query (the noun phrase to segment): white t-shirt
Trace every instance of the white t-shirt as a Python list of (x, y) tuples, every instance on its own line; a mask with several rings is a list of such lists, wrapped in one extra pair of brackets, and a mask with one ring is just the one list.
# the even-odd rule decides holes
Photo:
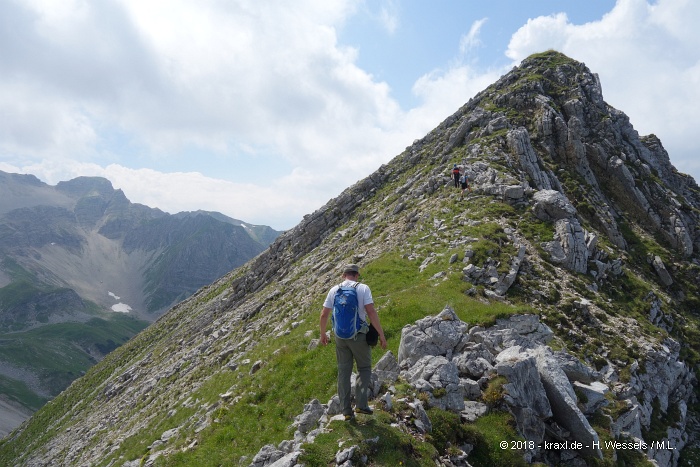
[[(363, 321), (368, 322), (365, 306), (373, 303), (373, 298), (369, 286), (360, 282), (356, 288), (358, 303), (358, 314)], [(352, 286), (357, 282), (349, 280), (344, 280), (342, 283), (331, 288), (324, 302), (323, 306), (327, 308), (333, 309), (335, 295), (340, 285), (345, 286)]]

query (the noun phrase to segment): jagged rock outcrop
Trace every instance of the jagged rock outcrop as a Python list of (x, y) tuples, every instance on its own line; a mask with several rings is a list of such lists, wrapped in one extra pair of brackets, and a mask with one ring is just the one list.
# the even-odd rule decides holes
[(552, 186), (549, 177), (539, 166), (539, 159), (532, 146), (530, 138), (527, 129), (523, 128), (518, 128), (508, 132), (507, 139), (511, 152), (515, 155), (519, 162), (522, 169), (529, 178), (533, 187), (542, 190), (551, 190)]
[[(649, 428), (654, 404), (664, 413), (668, 412), (670, 404), (676, 404), (681, 415), (680, 425), (684, 424), (694, 376), (678, 358), (678, 345), (667, 341), (660, 349), (647, 352), (646, 373), (634, 373), (633, 379), (623, 389), (610, 375), (604, 376), (564, 351), (553, 352), (546, 344), (552, 337), (552, 332), (534, 316), (517, 316), (502, 320), (492, 328), (469, 327), (458, 319), (449, 307), (436, 316), (424, 318), (414, 325), (405, 327), (402, 333), (400, 360), (404, 369), (401, 374), (416, 390), (428, 393), (430, 405), (459, 412), (464, 409), (464, 399), (479, 399), (481, 391), (471, 391), (473, 387), (483, 388), (493, 373), (506, 377), (505, 401), (516, 420), (520, 434), (539, 448), (529, 452), (529, 459), (552, 459), (551, 454), (540, 448), (545, 440), (554, 443), (565, 441), (581, 443), (581, 455), (602, 458), (601, 441), (587, 418), (610, 403), (606, 397), (612, 384), (615, 393), (630, 405), (629, 415), (621, 417), (614, 429), (617, 436), (624, 433), (643, 440), (642, 431)], [(677, 454), (661, 450), (649, 454), (661, 464), (677, 462)], [(683, 446), (682, 428), (668, 431), (668, 442), (675, 446)], [(553, 433), (568, 433), (568, 438), (552, 437)], [(636, 395), (643, 395), (645, 402), (639, 404)], [(470, 384), (476, 379), (477, 385)]]
[(519, 346), (513, 346), (506, 349), (495, 357), (497, 364), (495, 369), (498, 374), (506, 377), (508, 383), (503, 386), (506, 391), (505, 399), (509, 405), (516, 419), (519, 431), (526, 440), (533, 441), (539, 446), (544, 440), (545, 432), (545, 420), (552, 417), (552, 409), (538, 371), (537, 360), (535, 356), (527, 353), (523, 353)]
[[(515, 315), (488, 328), (469, 327), (459, 319), (451, 308), (446, 307), (440, 314), (422, 319), (403, 329), (401, 344), (401, 376), (419, 393), (428, 394), (428, 405), (463, 414), (463, 418), (473, 421), (488, 412), (488, 406), (478, 401), (487, 382), (497, 374), (505, 378), (503, 402), (515, 418), (519, 432), (530, 444), (525, 456), (528, 461), (559, 462), (566, 457), (568, 463), (573, 459), (602, 458), (602, 441), (587, 419), (611, 402), (607, 397), (612, 382), (619, 397), (623, 394), (611, 379), (592, 369), (564, 350), (555, 352), (546, 344), (552, 337), (552, 331), (532, 315)], [(644, 441), (643, 432), (652, 422), (648, 404), (658, 404), (658, 409), (667, 412), (670, 404), (677, 404), (684, 420), (690, 395), (688, 380), (692, 375), (678, 359), (677, 344), (668, 341), (666, 346), (648, 353), (649, 372), (634, 375), (635, 381), (629, 384), (624, 399), (631, 409), (613, 425), (616, 436), (624, 434), (648, 446), (649, 456), (661, 464), (668, 465), (676, 463), (678, 459), (671, 451), (652, 448), (653, 443)], [(284, 442), (277, 446), (265, 445), (255, 457), (250, 467), (294, 465), (303, 451), (302, 444), (315, 439), (337, 415), (337, 395), (324, 406), (317, 400), (310, 401), (292, 425), (297, 429), (294, 441)], [(396, 360), (389, 351), (373, 369), (375, 379), (381, 379), (376, 373), (388, 372), (390, 376), (384, 382), (392, 385), (398, 376)], [(423, 434), (431, 431), (432, 424), (420, 401), (415, 401), (412, 405), (414, 412), (414, 428)], [(682, 429), (668, 431), (668, 443), (681, 447), (686, 440), (681, 435)], [(347, 448), (336, 453), (337, 465), (352, 459), (354, 450)], [(557, 446), (579, 445), (577, 449), (547, 448), (546, 443)], [(476, 392), (469, 392), (471, 378), (478, 379)], [(383, 404), (388, 407), (392, 397), (388, 395)], [(639, 402), (635, 395), (643, 395), (645, 401)]]
[(553, 190), (544, 190), (537, 193), (533, 196), (534, 205), (533, 210), (535, 216), (541, 220), (555, 222), (555, 229), (554, 240), (543, 245), (546, 251), (550, 253), (552, 262), (561, 264), (571, 271), (585, 273), (588, 268), (588, 261), (593, 252), (590, 250), (595, 248), (595, 243), (590, 242), (588, 233), (582, 227), (576, 216), (577, 212), (575, 208), (561, 192)]
[[(582, 450), (586, 454), (601, 458), (600, 444), (600, 440), (579, 408), (573, 387), (555, 356), (544, 344), (553, 334), (533, 316), (517, 316), (511, 320), (501, 320), (498, 325), (487, 329), (474, 328), (468, 333), (466, 323), (461, 322), (450, 308), (446, 308), (438, 316), (425, 318), (403, 330), (399, 360), (404, 369), (401, 375), (418, 390), (430, 394), (429, 404), (446, 410), (461, 411), (464, 407), (465, 388), (460, 386), (460, 378), (479, 378), (481, 388), (494, 372), (508, 378), (506, 400), (516, 419), (521, 434), (536, 446), (542, 446), (545, 434), (545, 421), (550, 419), (570, 433), (570, 439), (590, 448)], [(539, 454), (539, 449), (533, 449), (532, 456)], [(471, 387), (466, 380), (462, 386)], [(481, 362), (479, 366), (468, 363)]]

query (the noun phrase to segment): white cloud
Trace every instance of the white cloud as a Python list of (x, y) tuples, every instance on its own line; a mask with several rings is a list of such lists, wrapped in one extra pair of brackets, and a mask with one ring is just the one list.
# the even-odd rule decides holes
[(115, 164), (104, 167), (91, 163), (83, 163), (67, 160), (59, 161), (51, 160), (20, 167), (0, 162), (0, 171), (35, 174), (40, 180), (51, 185), (80, 176), (103, 177), (111, 181), (114, 188), (123, 190), (128, 200), (171, 213), (201, 210), (216, 211), (253, 224), (268, 225), (281, 230), (293, 227), (308, 211), (308, 201), (320, 194), (312, 187), (319, 182), (317, 174), (296, 170), (265, 185), (237, 183), (205, 176), (196, 172), (175, 172), (165, 173), (150, 169), (134, 169)]
[[(54, 183), (73, 172), (76, 176), (86, 171), (107, 177), (124, 188), (130, 198), (170, 210), (179, 203), (180, 210), (222, 205), (210, 197), (211, 185), (226, 192), (227, 203), (242, 206), (261, 205), (257, 212), (287, 212), (286, 228), (292, 215), (297, 219), (377, 167), (405, 146), (399, 106), (389, 95), (389, 88), (356, 66), (357, 51), (338, 45), (335, 30), (357, 6), (355, 1), (308, 0), (299, 2), (206, 1), (194, 3), (182, 1), (99, 3), (74, 1), (59, 4), (37, 0), (3, 7), (20, 21), (25, 40), (14, 39), (12, 50), (20, 57), (11, 62), (14, 72), (0, 78), (0, 108), (11, 123), (0, 128), (0, 158)], [(260, 163), (260, 157), (273, 154), (285, 161), (265, 160), (266, 165), (291, 167), (291, 173), (281, 174), (276, 187), (257, 187), (211, 179), (218, 171), (216, 165)], [(168, 167), (168, 161), (194, 157), (209, 176), (136, 170), (126, 176), (116, 167)], [(294, 186), (300, 173), (315, 180), (312, 190)], [(235, 216), (250, 222), (262, 221), (261, 216), (247, 218), (243, 207)], [(385, 3), (385, 20), (390, 21), (395, 3)], [(43, 53), (32, 56), (28, 43)], [(156, 198), (174, 187), (176, 192)]]
[(477, 21), (473, 22), (468, 33), (464, 35), (460, 38), (460, 43), (459, 45), (461, 55), (467, 55), (473, 50), (482, 44), (479, 36), (482, 28), (487, 21), (487, 18), (484, 18)]
[(466, 65), (460, 64), (446, 70), (436, 70), (419, 78), (413, 88), (413, 92), (425, 102), (421, 107), (411, 110), (410, 114), (415, 115), (416, 119), (427, 120), (431, 121), (431, 127), (425, 130), (429, 131), (450, 115), (457, 111), (460, 105), (455, 105), (455, 102), (466, 103), (470, 98), (490, 85), (501, 75), (497, 72), (479, 72)]
[(385, 30), (390, 34), (394, 34), (399, 26), (400, 21), (398, 12), (399, 8), (395, 0), (385, 0), (384, 4), (380, 7), (380, 21)]
[[(6, 77), (4, 90), (30, 83), (21, 101), (37, 109), (49, 103), (52, 111), (31, 128), (38, 141), (52, 139), (64, 120), (82, 123), (88, 117), (94, 134), (107, 131), (128, 132), (134, 140), (157, 155), (180, 151), (185, 144), (222, 155), (233, 141), (246, 143), (251, 147), (276, 145), (283, 157), (306, 150), (306, 145), (290, 148), (284, 145), (301, 129), (315, 139), (329, 139), (328, 131), (312, 131), (317, 121), (344, 123), (342, 116), (359, 114), (371, 124), (377, 109), (391, 108), (385, 88), (355, 66), (356, 51), (337, 46), (335, 28), (353, 8), (354, 2), (308, 1), (302, 2), (192, 2), (179, 1), (157, 2), (128, 1), (120, 4), (73, 2), (57, 7), (55, 3), (35, 1), (14, 9), (14, 16), (22, 17), (26, 40), (14, 43), (17, 54), (26, 57), (14, 63), (18, 73)], [(16, 105), (2, 103), (7, 115), (22, 115)], [(18, 119), (14, 133), (21, 135), (31, 123)], [(25, 44), (30, 44), (43, 52), (33, 57)]]
[(626, 113), (640, 134), (656, 133), (669, 152), (672, 162), (682, 171), (690, 172), (698, 179), (697, 165), (694, 161), (700, 148), (696, 139), (691, 136), (700, 121), (700, 111), (697, 105), (700, 100), (700, 38), (695, 23), (700, 14), (700, 2), (689, 0), (659, 0), (652, 4), (644, 0), (619, 0), (614, 8), (600, 20), (582, 25), (573, 25), (564, 14), (531, 19), (513, 35), (506, 53), (509, 58), (519, 61), (532, 53), (552, 48), (586, 64), (592, 71), (599, 74), (606, 101)]

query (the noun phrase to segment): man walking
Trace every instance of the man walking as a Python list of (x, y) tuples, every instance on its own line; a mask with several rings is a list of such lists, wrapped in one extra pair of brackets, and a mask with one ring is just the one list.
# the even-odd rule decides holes
[(461, 186), (461, 192), (460, 199), (463, 199), (465, 190), (469, 190), (471, 194), (472, 190), (469, 183), (469, 178), (466, 172), (461, 175), (459, 179)]
[(330, 289), (324, 302), (320, 318), (320, 342), (324, 345), (328, 344), (329, 338), (326, 332), (329, 317), (333, 311), (336, 294), (341, 287), (351, 287), (355, 289), (357, 300), (357, 312), (360, 319), (363, 324), (355, 336), (350, 338), (341, 338), (336, 335), (336, 355), (338, 367), (338, 394), (343, 414), (348, 421), (354, 417), (351, 404), (351, 376), (354, 362), (357, 366), (358, 376), (355, 386), (356, 408), (356, 413), (372, 414), (372, 409), (368, 406), (369, 388), (371, 377), (371, 347), (367, 344), (366, 335), (370, 322), (379, 333), (379, 342), (382, 348), (386, 349), (387, 342), (377, 313), (374, 306), (370, 288), (365, 284), (359, 283), (359, 267), (355, 264), (350, 264), (344, 267), (342, 275), (343, 282)]
[(454, 163), (451, 173), (451, 177), (453, 181), (454, 185), (455, 188), (459, 188), (459, 184), (460, 170), (456, 163), (455, 165)]

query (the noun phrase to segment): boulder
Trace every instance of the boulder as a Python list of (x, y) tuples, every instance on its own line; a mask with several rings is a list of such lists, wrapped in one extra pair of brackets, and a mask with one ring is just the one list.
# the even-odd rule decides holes
[(575, 217), (577, 212), (575, 207), (569, 201), (563, 193), (555, 190), (544, 190), (536, 192), (533, 196), (534, 205), (533, 212), (537, 218), (546, 222), (551, 222), (564, 219), (571, 219)]
[(558, 366), (563, 370), (570, 382), (576, 381), (584, 383), (590, 383), (602, 379), (602, 375), (598, 372), (592, 369), (583, 363), (574, 356), (565, 351), (561, 350), (553, 353), (554, 358), (556, 358)]
[[(560, 245), (563, 258), (559, 256), (551, 258), (554, 261), (559, 260), (563, 267), (575, 272), (585, 273), (587, 270), (587, 265), (589, 257), (589, 251), (586, 240), (586, 232), (581, 226), (577, 218), (570, 219), (561, 219), (556, 221), (555, 226), (555, 230), (554, 241)], [(554, 249), (557, 253), (561, 250), (555, 247)]]
[(496, 358), (496, 370), (499, 375), (505, 376), (508, 381), (504, 386), (506, 393), (505, 399), (514, 415), (520, 433), (529, 441), (534, 441), (537, 446), (544, 440), (545, 428), (544, 420), (552, 416), (552, 411), (544, 388), (539, 376), (536, 358), (532, 353), (518, 346), (513, 346), (503, 351)]
[(293, 424), (301, 434), (306, 434), (318, 427), (318, 422), (324, 414), (325, 410), (322, 404), (317, 399), (313, 399), (310, 403), (305, 405), (302, 413), (296, 417)]
[(582, 443), (584, 447), (581, 451), (586, 455), (602, 459), (602, 453), (598, 436), (577, 405), (577, 400), (574, 390), (565, 373), (559, 366), (551, 350), (547, 347), (541, 346), (535, 350), (537, 365), (541, 381), (552, 409), (553, 418), (560, 426), (569, 431), (574, 440)]
[(414, 403), (410, 404), (414, 411), (415, 420), (414, 423), (417, 428), (423, 433), (428, 433), (432, 432), (432, 424), (421, 402), (416, 400)]
[[(470, 330), (470, 340), (476, 343), (480, 343), (495, 356), (506, 348), (514, 346), (520, 346), (524, 348), (533, 348), (550, 341), (554, 334), (548, 326), (540, 322), (536, 315), (513, 315), (506, 319), (498, 319), (496, 325), (486, 329), (478, 327), (475, 327)], [(469, 343), (464, 347), (466, 348), (471, 344)]]
[(471, 400), (475, 400), (480, 398), (482, 394), (481, 387), (478, 381), (468, 378), (460, 378), (460, 383), (463, 387), (464, 393), (465, 398)]
[(659, 278), (664, 285), (668, 287), (673, 284), (673, 280), (670, 274), (666, 268), (662, 260), (659, 256), (654, 256), (652, 264)]
[(606, 396), (610, 391), (607, 385), (601, 382), (595, 381), (590, 384), (586, 384), (576, 381), (575, 380), (572, 384), (578, 397), (579, 405), (584, 414), (588, 415), (592, 414), (602, 407), (608, 405), (608, 401)]
[(461, 420), (467, 422), (471, 423), (475, 421), (479, 418), (487, 414), (489, 409), (487, 405), (481, 402), (475, 401), (465, 401), (465, 405), (463, 409), (460, 414)]
[(509, 204), (516, 204), (522, 201), (525, 197), (525, 190), (523, 186), (519, 185), (512, 185), (508, 186), (502, 186), (502, 197), (503, 201)]
[(357, 450), (358, 446), (356, 445), (342, 450), (337, 453), (335, 457), (336, 465), (340, 466), (349, 463), (348, 465), (352, 465), (351, 461)]
[(402, 368), (412, 367), (420, 358), (427, 355), (436, 356), (442, 355), (451, 358), (453, 353), (459, 350), (466, 339), (468, 326), (458, 318), (453, 310), (448, 305), (439, 315), (426, 317), (418, 321), (413, 325), (408, 325), (403, 328), (399, 348), (398, 360)]
[(254, 457), (252, 462), (249, 467), (269, 467), (288, 454), (278, 449), (273, 445), (264, 445), (260, 450)]
[(429, 393), (429, 404), (434, 407), (438, 407), (444, 410), (461, 411), (464, 406), (464, 389), (461, 383), (456, 365), (442, 356), (436, 356), (426, 355), (407, 371), (402, 372), (402, 376), (417, 389)]
[(342, 413), (342, 408), (340, 402), (339, 397), (336, 393), (329, 401), (327, 405), (327, 415), (332, 416), (337, 415)]
[(373, 372), (374, 371), (380, 384), (385, 384), (383, 383), (392, 384), (397, 380), (400, 372), (400, 368), (397, 359), (390, 350), (385, 353), (375, 365)]
[(509, 272), (500, 279), (496, 285), (494, 290), (497, 295), (504, 296), (508, 290), (516, 280), (522, 262), (525, 256), (526, 248), (524, 245), (520, 245), (516, 256), (512, 258)]

